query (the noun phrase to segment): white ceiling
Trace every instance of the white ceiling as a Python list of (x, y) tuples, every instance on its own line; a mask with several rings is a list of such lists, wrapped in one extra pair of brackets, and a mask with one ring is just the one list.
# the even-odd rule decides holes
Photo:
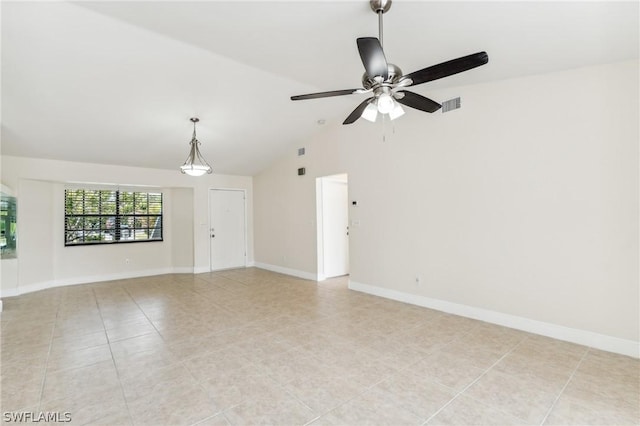
[[(326, 119), (326, 126), (338, 126), (365, 95), (292, 102), (290, 95), (359, 87), (363, 71), (354, 40), (360, 36), (377, 36), (377, 20), (366, 0), (356, 1), (240, 1), (178, 2), (156, 1), (126, 2), (2, 2), (2, 154), (134, 166), (176, 169), (186, 158), (191, 132), (190, 116), (199, 116), (198, 134), (203, 153), (219, 173), (253, 175), (289, 149), (293, 149), (324, 128), (316, 120)], [(428, 96), (430, 89), (476, 83), (638, 58), (639, 42), (639, 2), (442, 2), (397, 0), (384, 18), (384, 39), (386, 58), (408, 72), (482, 50), (489, 52), (489, 64), (465, 73), (416, 87), (414, 91)], [(361, 120), (354, 126), (370, 124)]]

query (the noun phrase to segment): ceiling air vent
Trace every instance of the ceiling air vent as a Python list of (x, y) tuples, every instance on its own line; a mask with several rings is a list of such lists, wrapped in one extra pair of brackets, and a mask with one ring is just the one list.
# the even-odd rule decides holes
[(453, 110), (458, 109), (461, 107), (461, 101), (460, 97), (458, 97), (453, 99), (445, 101), (442, 104), (442, 112), (445, 113)]

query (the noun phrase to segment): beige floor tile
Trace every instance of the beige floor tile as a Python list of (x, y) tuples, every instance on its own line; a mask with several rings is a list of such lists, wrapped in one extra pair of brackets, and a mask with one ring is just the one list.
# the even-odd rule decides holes
[(145, 375), (144, 377), (126, 378), (121, 378), (121, 382), (126, 400), (130, 401), (142, 398), (149, 393), (178, 392), (181, 390), (187, 390), (192, 387), (196, 387), (197, 383), (195, 379), (181, 364), (174, 364), (166, 367), (154, 370), (151, 374)]
[(160, 424), (173, 425), (191, 425), (214, 415), (220, 411), (211, 401), (200, 387), (189, 385), (177, 385), (173, 383), (167, 383), (163, 386), (155, 387), (133, 398), (127, 397), (127, 402), (134, 425), (156, 425)]
[(429, 353), (412, 344), (407, 344), (399, 341), (392, 336), (364, 343), (361, 349), (366, 355), (394, 368), (397, 370), (401, 370), (410, 366), (428, 357)]
[(195, 424), (194, 426), (230, 426), (231, 424), (224, 415), (225, 414), (222, 413), (209, 417)]
[(167, 342), (167, 348), (175, 355), (185, 360), (206, 355), (206, 354), (220, 350), (221, 348), (213, 343), (209, 335), (198, 333), (197, 330), (195, 332), (189, 329), (184, 329), (180, 334), (180, 340), (171, 340), (165, 335), (163, 335), (163, 339)]
[(106, 332), (109, 342), (115, 342), (126, 339), (151, 334), (157, 334), (157, 331), (151, 323), (145, 319), (144, 321), (135, 321), (127, 323), (118, 324), (117, 326), (107, 329)]
[(113, 354), (114, 358), (118, 356), (124, 356), (141, 352), (156, 350), (158, 351), (167, 349), (166, 345), (160, 335), (156, 333), (154, 334), (149, 334), (130, 338), (110, 343), (111, 350)]
[(322, 365), (320, 361), (307, 353), (297, 350), (293, 350), (282, 354), (277, 354), (254, 363), (279, 382), (283, 384), (293, 380), (308, 377), (312, 375), (315, 376), (326, 374), (326, 366)]
[(580, 366), (580, 370), (596, 376), (605, 375), (603, 376), (612, 375), (622, 377), (633, 377), (634, 380), (637, 380), (640, 374), (640, 359), (630, 357), (602, 351), (590, 349), (584, 359)]
[(191, 375), (181, 364), (175, 364), (155, 371), (151, 374), (142, 378), (126, 379), (121, 380), (126, 401), (134, 424), (192, 424), (211, 416), (221, 411), (222, 407), (218, 407)]
[(596, 376), (587, 374), (579, 369), (573, 376), (564, 390), (562, 396), (566, 401), (574, 404), (587, 406), (593, 409), (601, 409), (607, 411), (615, 410), (627, 417), (630, 416), (637, 418), (640, 423), (640, 383), (626, 376), (606, 375)]
[(45, 343), (39, 342), (24, 342), (19, 344), (15, 344), (10, 341), (4, 341), (0, 347), (0, 353), (2, 356), (2, 360), (9, 362), (14, 361), (19, 361), (24, 358), (35, 359), (41, 359), (44, 355), (45, 359), (48, 357), (50, 346), (50, 341)]
[(104, 326), (107, 331), (111, 329), (119, 328), (123, 328), (132, 325), (138, 325), (145, 324), (150, 322), (148, 318), (144, 314), (141, 310), (140, 312), (135, 315), (130, 315), (126, 317), (122, 317), (118, 316), (110, 318), (102, 317)]
[(79, 318), (72, 318), (60, 323), (56, 323), (54, 330), (54, 337), (59, 337), (68, 335), (77, 336), (81, 336), (85, 334), (89, 334), (104, 331), (104, 326), (101, 317), (97, 316), (94, 318), (89, 319)]
[(636, 425), (640, 424), (640, 411), (635, 407), (629, 405), (622, 407), (618, 404), (611, 405), (603, 404), (600, 401), (575, 398), (570, 395), (562, 395), (544, 422), (545, 425)]
[(305, 425), (318, 416), (308, 407), (281, 389), (280, 391), (273, 391), (263, 397), (254, 399), (250, 399), (226, 410), (224, 414), (231, 424), (237, 424), (286, 425)]
[(323, 364), (318, 366), (313, 370), (311, 370), (313, 374), (327, 375), (336, 377), (340, 377), (356, 385), (367, 387), (372, 386), (396, 373), (397, 369), (388, 366), (381, 362), (374, 361), (370, 361), (363, 359), (358, 363), (356, 359), (351, 358), (334, 364)]
[(574, 344), (568, 342), (564, 342), (546, 337), (533, 335), (527, 335), (529, 336), (512, 351), (511, 355), (524, 357), (531, 362), (537, 362), (558, 367), (562, 367), (574, 370), (588, 349), (584, 346)]
[(640, 360), (620, 355), (613, 354), (600, 351), (590, 350), (585, 356), (572, 379), (572, 389), (579, 387), (589, 390), (596, 389), (599, 394), (606, 398), (610, 394), (629, 401), (640, 401)]
[(6, 299), (0, 321), (0, 381), (3, 410), (72, 410), (75, 424), (109, 425), (136, 424), (314, 424), (352, 425), (449, 424), (577, 424), (640, 424), (640, 361), (560, 341), (348, 290), (345, 277), (317, 283), (253, 268), (201, 274), (173, 274), (59, 288)]
[(10, 382), (18, 382), (22, 381), (27, 382), (33, 380), (43, 380), (46, 366), (47, 354), (43, 354), (37, 357), (6, 359), (2, 353), (0, 363), (0, 381), (9, 383)]
[(28, 380), (12, 379), (3, 379), (0, 383), (0, 405), (2, 412), (14, 411), (23, 411), (30, 407), (37, 407), (40, 401), (43, 381), (42, 377)]
[(283, 341), (276, 341), (273, 337), (266, 335), (268, 336), (259, 336), (246, 339), (235, 344), (234, 346), (245, 358), (256, 362), (271, 356), (285, 353), (295, 348), (295, 346)]
[(474, 367), (484, 370), (486, 370), (491, 367), (503, 357), (506, 353), (499, 351), (493, 351), (486, 348), (475, 345), (470, 346), (466, 344), (464, 337), (462, 337), (451, 342), (443, 347), (437, 352)]
[(430, 419), (426, 424), (431, 425), (458, 425), (462, 426), (475, 425), (494, 425), (498, 426), (515, 425), (536, 424), (538, 423), (529, 423), (514, 417), (494, 407), (489, 406), (464, 396), (459, 396), (442, 410)]
[(475, 367), (468, 362), (465, 357), (457, 357), (447, 353), (437, 352), (420, 361), (403, 371), (407, 374), (414, 375), (440, 384), (459, 392), (476, 380), (484, 373), (484, 370)]
[(184, 366), (190, 371), (192, 375), (200, 380), (205, 380), (236, 371), (254, 365), (251, 361), (244, 356), (244, 351), (238, 348), (232, 347), (228, 347), (217, 351), (213, 351), (203, 355), (187, 359), (183, 361)]
[(510, 354), (505, 357), (493, 367), (492, 371), (500, 372), (513, 377), (529, 382), (531, 387), (550, 393), (558, 394), (568, 382), (574, 370), (572, 368), (552, 363), (543, 363), (536, 360), (531, 360), (530, 357), (526, 357)]
[(214, 402), (215, 406), (223, 410), (227, 409), (247, 401), (264, 398), (273, 393), (282, 392), (282, 387), (274, 380), (270, 377), (262, 374), (251, 368), (247, 368), (204, 380), (200, 384), (207, 393), (208, 397)]
[(127, 406), (125, 402), (120, 387), (116, 387), (108, 388), (100, 392), (79, 393), (69, 397), (50, 400), (43, 402), (40, 406), (40, 411), (46, 412), (69, 413), (71, 420), (71, 424), (83, 425), (88, 424), (104, 423), (109, 420), (113, 425), (122, 423), (126, 424), (130, 422)]
[(495, 407), (528, 423), (540, 424), (556, 399), (558, 393), (550, 393), (547, 387), (541, 387), (530, 381), (527, 377), (510, 375), (497, 371), (491, 370), (469, 387), (463, 394), (487, 405)]
[(390, 399), (386, 393), (369, 391), (353, 399), (331, 411), (325, 414), (311, 424), (316, 425), (388, 425), (392, 426), (399, 425), (421, 425), (425, 420), (404, 408), (397, 405), (398, 401), (394, 398)]
[(150, 350), (132, 353), (122, 353), (114, 354), (114, 361), (121, 381), (129, 381), (140, 382), (154, 376), (158, 370), (179, 364), (181, 359), (175, 356), (166, 350)]
[(47, 367), (47, 372), (53, 372), (61, 370), (72, 369), (88, 366), (112, 359), (111, 350), (107, 344), (82, 349), (65, 351), (62, 349), (55, 354), (51, 354), (48, 360)]
[(118, 376), (112, 360), (106, 360), (89, 366), (58, 371), (47, 371), (45, 379), (42, 397), (42, 401), (56, 400), (70, 398), (77, 398), (88, 395), (99, 394), (108, 390), (119, 389), (120, 387)]
[(17, 327), (13, 328), (9, 327), (5, 327), (0, 335), (0, 339), (3, 347), (10, 346), (36, 346), (49, 344), (51, 340), (53, 329), (53, 324), (47, 324), (43, 326), (35, 325), (29, 328), (23, 327)]
[(68, 351), (75, 351), (94, 347), (104, 345), (108, 343), (104, 330), (99, 331), (77, 336), (69, 334), (64, 335), (53, 338), (51, 345), (51, 357), (57, 357)]
[(438, 324), (421, 326), (410, 330), (403, 333), (412, 344), (422, 351), (429, 354), (437, 351), (441, 349), (457, 339), (461, 335), (463, 334), (463, 330), (458, 332), (450, 325), (445, 328), (440, 328)]
[(394, 401), (394, 406), (412, 413), (424, 420), (428, 419), (442, 407), (454, 398), (456, 394), (454, 390), (434, 382), (423, 376), (415, 374), (410, 368), (394, 375), (376, 385), (364, 395), (372, 395), (377, 393), (376, 397), (379, 399), (384, 399), (388, 401)]
[(316, 414), (321, 415), (363, 393), (367, 388), (358, 384), (344, 380), (339, 377), (331, 376), (313, 376), (306, 378), (297, 378), (289, 382), (282, 387), (287, 391), (313, 410)]

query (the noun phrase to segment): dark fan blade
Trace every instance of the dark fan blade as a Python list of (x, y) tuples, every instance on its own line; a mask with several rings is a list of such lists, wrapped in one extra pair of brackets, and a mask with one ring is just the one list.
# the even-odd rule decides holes
[(348, 89), (344, 90), (339, 90), (333, 91), (323, 92), (308, 94), (303, 95), (291, 96), (291, 100), (299, 100), (314, 99), (328, 97), (347, 95), (353, 94), (360, 89)]
[(404, 97), (395, 99), (400, 103), (409, 107), (413, 108), (427, 112), (432, 113), (436, 111), (441, 108), (440, 104), (430, 99), (412, 92), (406, 91), (402, 91)]
[(362, 102), (345, 120), (342, 125), (350, 124), (356, 121), (362, 114), (364, 110), (368, 105), (372, 99), (374, 99), (375, 98), (371, 97)]
[(466, 71), (485, 64), (488, 62), (488, 56), (486, 52), (480, 52), (445, 62), (411, 73), (402, 77), (402, 79), (409, 78), (414, 82), (410, 85), (416, 85), (435, 80), (462, 72)]
[(388, 77), (388, 66), (381, 44), (377, 38), (369, 37), (357, 38), (357, 44), (359, 53), (367, 74), (371, 79), (377, 76), (381, 76), (385, 81)]

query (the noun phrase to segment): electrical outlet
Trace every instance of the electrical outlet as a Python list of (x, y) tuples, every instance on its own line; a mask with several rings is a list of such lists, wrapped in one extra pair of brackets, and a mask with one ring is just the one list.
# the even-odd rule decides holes
[(130, 264), (131, 262), (129, 258), (126, 258), (125, 261), (126, 264)]
[(421, 278), (420, 276), (416, 276), (415, 279), (415, 283), (418, 287), (419, 286), (421, 282)]

